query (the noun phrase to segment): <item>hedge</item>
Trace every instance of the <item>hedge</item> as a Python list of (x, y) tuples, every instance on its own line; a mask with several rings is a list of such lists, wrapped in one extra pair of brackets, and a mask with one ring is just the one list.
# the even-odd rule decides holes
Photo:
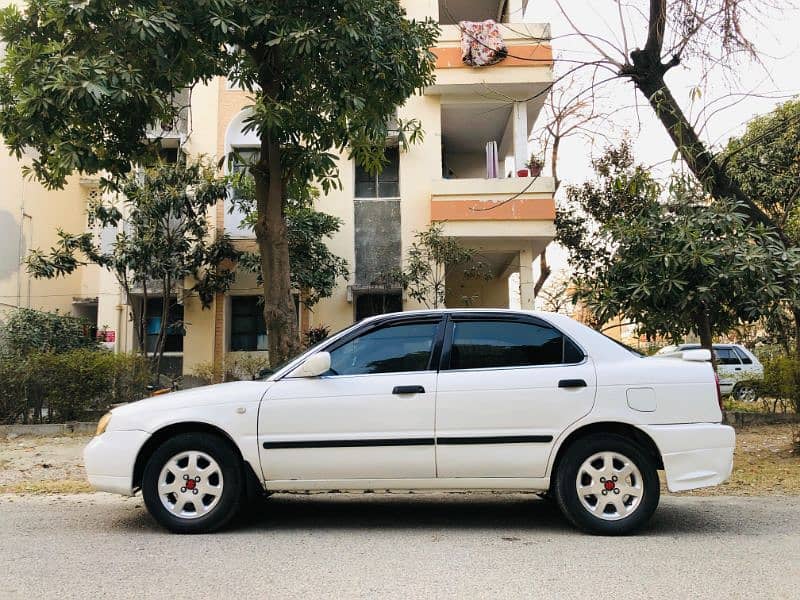
[(4, 424), (22, 423), (54, 423), (92, 418), (106, 411), (110, 405), (140, 399), (147, 395), (146, 387), (149, 381), (148, 362), (140, 356), (128, 354), (119, 354), (91, 349), (77, 349), (59, 353), (37, 352), (24, 356), (0, 356), (0, 422)]

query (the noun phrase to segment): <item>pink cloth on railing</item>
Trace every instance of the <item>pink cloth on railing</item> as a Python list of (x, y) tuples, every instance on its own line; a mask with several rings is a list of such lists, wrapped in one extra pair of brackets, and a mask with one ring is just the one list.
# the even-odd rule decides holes
[(481, 22), (460, 21), (459, 26), (461, 33), (461, 40), (462, 60), (465, 64), (478, 67), (491, 65), (501, 61), (506, 57), (508, 53), (497, 23), (492, 19)]

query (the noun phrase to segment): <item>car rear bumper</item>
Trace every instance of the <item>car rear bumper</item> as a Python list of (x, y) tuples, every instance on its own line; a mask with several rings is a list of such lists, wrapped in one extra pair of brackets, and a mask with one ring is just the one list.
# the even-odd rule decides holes
[(695, 424), (663, 425), (647, 426), (643, 428), (653, 439), (661, 452), (668, 488), (671, 492), (675, 492), (717, 485), (727, 480), (732, 472), (735, 441), (735, 433), (732, 427), (714, 423), (699, 423)]
[(84, 450), (84, 462), (90, 484), (98, 490), (130, 496), (134, 494), (133, 485), (133, 475), (135, 462), (139, 451), (151, 434), (143, 431), (116, 431), (112, 430), (95, 437), (91, 440)]

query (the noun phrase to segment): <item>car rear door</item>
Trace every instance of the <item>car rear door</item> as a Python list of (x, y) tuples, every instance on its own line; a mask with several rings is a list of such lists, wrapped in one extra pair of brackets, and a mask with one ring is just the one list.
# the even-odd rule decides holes
[(411, 319), (391, 320), (356, 331), (325, 349), (331, 353), (331, 371), (325, 376), (313, 378), (284, 378), (270, 387), (260, 407), (258, 433), (262, 472), (266, 480), (318, 480), (435, 478), (435, 452), (433, 436), (435, 412), (436, 373), (444, 330), (441, 316)]
[(554, 440), (568, 425), (585, 415), (591, 410), (595, 398), (596, 380), (594, 366), (576, 344), (551, 325), (536, 317), (524, 315), (486, 316), (464, 313), (453, 315), (448, 324), (438, 384), (436, 412), (436, 446), (437, 476), (442, 478), (481, 477), (543, 477)]
[(728, 346), (714, 346), (714, 351), (717, 359), (718, 367), (718, 372), (720, 379), (720, 388), (723, 394), (729, 394), (737, 382), (744, 379), (742, 371), (742, 363), (738, 356), (732, 347)]

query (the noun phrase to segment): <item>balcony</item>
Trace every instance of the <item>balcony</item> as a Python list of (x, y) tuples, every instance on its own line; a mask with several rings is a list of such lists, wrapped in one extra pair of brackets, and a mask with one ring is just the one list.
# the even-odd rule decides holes
[(478, 94), (487, 99), (526, 101), (543, 97), (552, 81), (553, 56), (550, 44), (550, 28), (548, 24), (521, 23), (498, 23), (508, 50), (509, 56), (497, 64), (486, 67), (472, 67), (463, 63), (461, 56), (461, 31), (458, 25), (442, 25), (439, 41), (432, 51), (436, 56), (436, 83), (425, 89), (425, 95), (454, 96), (473, 95)]
[(554, 234), (553, 221), (555, 217), (554, 183), (551, 177), (540, 177), (534, 178), (505, 178), (489, 179), (481, 178), (443, 179), (434, 181), (431, 188), (430, 205), (431, 221), (444, 222), (445, 234), (463, 238), (501, 238), (505, 239), (542, 237), (552, 239)]

